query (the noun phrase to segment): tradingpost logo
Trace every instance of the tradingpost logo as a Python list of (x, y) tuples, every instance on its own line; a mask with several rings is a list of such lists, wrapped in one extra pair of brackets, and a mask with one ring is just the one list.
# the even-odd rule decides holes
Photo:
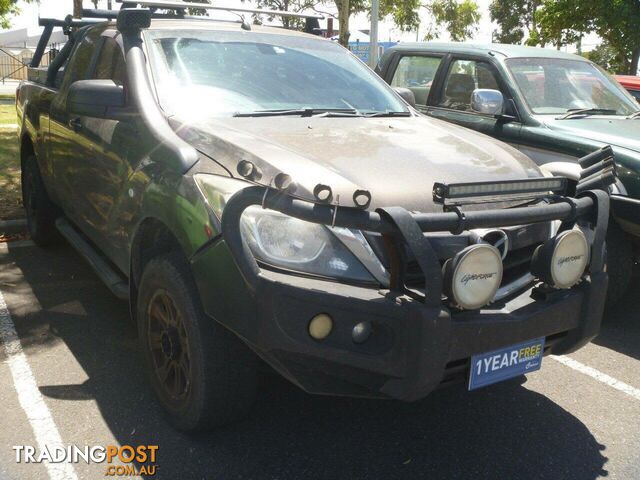
[(67, 463), (106, 464), (105, 476), (111, 477), (134, 476), (154, 476), (157, 471), (157, 459), (158, 445), (123, 445), (89, 446), (79, 447), (75, 445), (61, 446), (45, 446), (39, 449), (31, 445), (21, 445), (12, 447), (15, 452), (16, 463)]

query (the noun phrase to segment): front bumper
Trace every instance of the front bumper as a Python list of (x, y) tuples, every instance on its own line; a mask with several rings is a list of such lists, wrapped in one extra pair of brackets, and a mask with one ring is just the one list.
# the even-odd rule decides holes
[[(223, 240), (193, 261), (194, 271), (207, 312), (238, 335), (281, 374), (307, 391), (314, 393), (418, 400), (441, 385), (467, 378), (471, 356), (534, 338), (546, 337), (545, 353), (568, 353), (586, 344), (598, 333), (604, 305), (607, 280), (602, 257), (608, 212), (608, 196), (601, 191), (591, 192), (582, 199), (564, 199), (546, 206), (470, 213), (465, 220), (467, 229), (483, 226), (502, 226), (559, 220), (569, 229), (579, 218), (592, 224), (595, 230), (589, 273), (581, 283), (569, 290), (531, 289), (477, 311), (451, 312), (441, 302), (442, 282), (439, 263), (434, 263), (428, 239), (422, 232), (459, 229), (457, 215), (444, 214), (414, 216), (398, 208), (382, 210), (376, 215), (361, 211), (345, 211), (336, 217), (334, 207), (314, 204), (309, 207), (305, 202), (276, 192), (270, 198), (263, 187), (249, 187), (233, 196), (227, 204), (222, 221)], [(267, 208), (272, 208), (302, 219), (378, 232), (387, 235), (393, 248), (410, 250), (425, 274), (427, 294), (420, 298), (403, 289), (402, 273), (392, 272), (391, 290), (382, 291), (259, 269), (239, 231), (240, 215), (248, 206), (261, 203)], [(309, 321), (320, 312), (333, 317), (333, 328), (329, 336), (320, 342), (308, 334)], [(372, 332), (366, 341), (357, 344), (352, 337), (353, 327), (361, 322), (371, 322)]]
[[(606, 273), (593, 275), (571, 290), (559, 291), (533, 299), (531, 289), (509, 300), (479, 311), (452, 312), (442, 307), (427, 307), (421, 302), (406, 296), (395, 296), (391, 293), (297, 277), (294, 286), (289, 275), (268, 272), (261, 277), (251, 301), (245, 302), (241, 320), (230, 310), (222, 321), (237, 332), (258, 354), (281, 374), (308, 392), (322, 394), (393, 398), (409, 401), (420, 399), (438, 387), (467, 379), (471, 356), (534, 338), (546, 337), (545, 353), (568, 353), (588, 343), (599, 331), (607, 283)], [(315, 340), (308, 335), (308, 322), (319, 313), (329, 314), (333, 319), (333, 331), (324, 341)], [(359, 344), (352, 340), (353, 327), (361, 322), (371, 322), (372, 331), (366, 342)]]

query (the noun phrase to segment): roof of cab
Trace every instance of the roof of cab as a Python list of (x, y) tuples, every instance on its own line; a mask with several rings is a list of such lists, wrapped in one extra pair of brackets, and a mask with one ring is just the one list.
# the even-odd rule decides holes
[(559, 51), (558, 50), (507, 44), (480, 44), (448, 42), (424, 42), (420, 43), (400, 43), (387, 51), (426, 51), (450, 53), (473, 54), (499, 54), (506, 58), (525, 57), (548, 58), (559, 58), (575, 60), (580, 60), (588, 62), (588, 60), (580, 56)]

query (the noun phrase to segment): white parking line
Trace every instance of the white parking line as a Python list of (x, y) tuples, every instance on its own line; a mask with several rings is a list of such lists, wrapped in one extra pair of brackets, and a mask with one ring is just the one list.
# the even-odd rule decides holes
[(566, 366), (591, 377), (598, 381), (622, 392), (640, 401), (640, 389), (634, 387), (616, 379), (589, 366), (583, 364), (573, 359), (566, 356), (551, 356), (551, 358)]
[[(41, 395), (25, 354), (22, 349), (20, 341), (2, 293), (0, 291), (0, 342), (4, 347), (7, 357), (6, 361), (12, 374), (14, 385), (20, 404), (26, 415), (32, 428), (40, 452), (46, 447), (50, 449), (57, 446), (65, 447), (50, 412)], [(43, 462), (47, 469), (50, 480), (77, 480), (77, 476), (72, 464), (68, 463), (57, 463)]]

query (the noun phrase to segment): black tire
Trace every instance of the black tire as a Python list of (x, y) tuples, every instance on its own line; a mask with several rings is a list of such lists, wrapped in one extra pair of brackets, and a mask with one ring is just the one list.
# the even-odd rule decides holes
[(56, 228), (55, 223), (56, 219), (60, 216), (60, 211), (56, 205), (51, 201), (47, 193), (42, 180), (36, 158), (33, 154), (26, 158), (22, 171), (22, 187), (23, 203), (27, 219), (28, 229), (31, 239), (38, 245), (42, 247), (57, 243), (61, 238)]
[(608, 228), (606, 240), (607, 244), (607, 271), (609, 279), (606, 304), (607, 309), (614, 307), (623, 296), (628, 288), (630, 283), (633, 271), (633, 250), (630, 238), (615, 222), (611, 220)]
[[(248, 413), (255, 399), (257, 381), (256, 368), (256, 358), (246, 345), (228, 330), (204, 313), (188, 264), (180, 253), (170, 253), (152, 259), (145, 267), (140, 284), (137, 306), (138, 331), (153, 390), (167, 413), (170, 421), (175, 428), (189, 432), (206, 430), (239, 420)], [(167, 318), (173, 315), (173, 321), (162, 320), (163, 315)]]

